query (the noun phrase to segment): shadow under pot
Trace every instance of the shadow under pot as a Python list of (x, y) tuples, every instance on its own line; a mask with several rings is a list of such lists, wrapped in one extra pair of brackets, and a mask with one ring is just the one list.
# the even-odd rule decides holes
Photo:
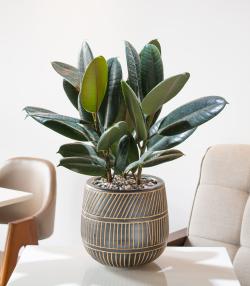
[(94, 178), (90, 178), (86, 184), (83, 202), (81, 222), (81, 231), (83, 243), (88, 253), (97, 261), (105, 265), (120, 267), (131, 267), (149, 263), (159, 257), (165, 249), (169, 232), (169, 226), (166, 193), (164, 182), (160, 179), (152, 176), (147, 177), (155, 179), (157, 183), (152, 187), (146, 188), (142, 190), (131, 190), (127, 191), (100, 189), (93, 184)]

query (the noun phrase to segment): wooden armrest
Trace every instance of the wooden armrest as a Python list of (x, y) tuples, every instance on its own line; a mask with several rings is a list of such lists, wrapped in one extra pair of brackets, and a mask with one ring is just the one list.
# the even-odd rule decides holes
[(187, 237), (188, 233), (187, 227), (183, 229), (179, 230), (175, 232), (169, 234), (168, 242), (168, 246), (183, 246)]
[(35, 219), (34, 217), (27, 218), (11, 222), (8, 226), (8, 232), (6, 241), (5, 246), (1, 268), (0, 283), (1, 286), (5, 286), (7, 283), (16, 265), (20, 248), (27, 245), (37, 245), (38, 243), (37, 231)]

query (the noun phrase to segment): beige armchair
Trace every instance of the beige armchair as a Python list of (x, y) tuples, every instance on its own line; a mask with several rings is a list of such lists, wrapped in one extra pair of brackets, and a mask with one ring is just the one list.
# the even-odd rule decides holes
[(46, 238), (52, 234), (54, 226), (55, 207), (56, 195), (56, 174), (54, 166), (48, 161), (34, 158), (19, 157), (8, 160), (0, 167), (0, 186), (3, 187), (33, 193), (33, 197), (29, 200), (24, 202), (3, 207), (0, 208), (0, 224), (8, 224), (8, 233), (4, 251), (2, 255), (0, 281), (0, 286), (5, 286), (17, 262), (19, 250), (22, 246), (38, 244), (38, 240)]
[(191, 214), (188, 230), (183, 230), (170, 234), (168, 245), (203, 246), (222, 246), (226, 248), (235, 268), (236, 274), (240, 281), (242, 286), (250, 286), (250, 188), (250, 145), (218, 145), (208, 149), (202, 161), (199, 181)]

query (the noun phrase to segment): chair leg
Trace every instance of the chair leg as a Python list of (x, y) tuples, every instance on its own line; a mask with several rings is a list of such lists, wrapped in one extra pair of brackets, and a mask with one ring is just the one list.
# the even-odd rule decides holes
[(17, 263), (19, 251), (21, 247), (28, 245), (37, 245), (38, 243), (37, 231), (35, 219), (33, 217), (9, 223), (7, 238), (4, 251), (2, 265), (1, 264), (0, 286), (5, 286), (7, 283)]

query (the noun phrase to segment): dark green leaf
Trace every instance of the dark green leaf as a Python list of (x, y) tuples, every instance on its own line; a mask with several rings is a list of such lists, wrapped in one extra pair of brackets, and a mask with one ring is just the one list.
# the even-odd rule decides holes
[(90, 47), (87, 42), (84, 41), (82, 44), (82, 45), (79, 57), (78, 66), (80, 72), (83, 73), (86, 71), (87, 67), (93, 59), (93, 55), (91, 50)]
[(129, 84), (135, 93), (137, 97), (142, 101), (141, 79), (141, 69), (140, 58), (136, 50), (132, 45), (132, 44), (127, 41), (125, 41), (125, 47), (127, 63), (128, 73), (128, 80)]
[(150, 139), (147, 146), (149, 150), (156, 151), (163, 150), (172, 148), (180, 144), (186, 140), (189, 136), (191, 136), (196, 129), (196, 128), (184, 132), (176, 135), (170, 136), (165, 136), (159, 135), (157, 134), (150, 138)]
[(117, 149), (117, 154), (115, 164), (115, 172), (121, 174), (125, 169), (127, 165), (128, 154), (129, 148), (129, 137), (128, 135), (124, 135), (120, 140)]
[(75, 157), (67, 157), (69, 158), (64, 158), (60, 160), (60, 162), (59, 166), (62, 166), (75, 172), (82, 174), (94, 176), (105, 176), (106, 170), (106, 169), (104, 166), (96, 164), (94, 161), (89, 158)]
[(169, 78), (163, 81), (153, 88), (145, 97), (142, 102), (142, 109), (145, 114), (148, 115), (155, 113), (164, 104), (170, 100), (179, 93), (179, 92), (183, 87), (189, 78), (189, 73), (183, 73), (185, 74), (180, 74)]
[[(59, 119), (60, 115), (58, 115), (48, 110), (40, 108), (36, 108), (36, 110), (40, 110), (41, 114), (37, 116), (36, 117), (36, 113), (33, 112), (34, 107), (26, 107), (24, 109), (30, 117), (31, 117), (41, 124), (60, 134), (72, 139), (79, 141), (88, 141), (88, 134), (86, 134), (84, 128), (80, 124), (73, 122), (69, 121), (65, 121), (63, 118)], [(58, 119), (45, 118), (47, 117), (40, 115), (44, 115), (50, 115), (48, 114), (58, 116)]]
[(204, 123), (208, 121), (214, 117), (222, 111), (227, 103), (224, 98), (217, 96), (209, 96), (207, 97), (203, 97), (192, 101), (178, 108), (173, 111), (162, 120), (160, 124), (158, 133), (164, 135), (168, 135), (180, 133), (184, 132), (193, 128), (195, 128)]
[(124, 81), (121, 82), (122, 86), (122, 90), (124, 98), (130, 117), (132, 121), (138, 137), (140, 141), (141, 140), (145, 140), (147, 137), (147, 130), (144, 117), (142, 111), (140, 104), (135, 94), (130, 86)]
[(153, 126), (156, 122), (162, 110), (162, 108), (160, 108), (156, 113), (149, 115), (146, 119), (146, 121), (148, 128)]
[(74, 67), (64, 63), (58, 62), (52, 62), (52, 65), (56, 72), (59, 74), (72, 85), (79, 91), (80, 90), (81, 74), (78, 69), (77, 69)]
[(120, 121), (112, 126), (103, 133), (100, 138), (98, 143), (97, 148), (98, 151), (103, 150), (108, 150), (114, 142), (118, 141), (121, 137), (127, 133), (128, 129), (127, 123), (123, 121)]
[(64, 157), (79, 157), (87, 155), (97, 155), (97, 154), (93, 146), (83, 143), (77, 142), (75, 143), (70, 143), (62, 145), (59, 149), (58, 153), (62, 155)]
[(117, 173), (123, 173), (127, 165), (139, 159), (139, 155), (137, 146), (133, 136), (129, 135), (124, 135), (120, 140), (117, 148), (116, 157), (115, 168)]
[(78, 108), (78, 97), (79, 91), (72, 85), (66, 80), (64, 78), (63, 83), (63, 87), (66, 94), (70, 101), (77, 110)]
[(157, 47), (161, 55), (161, 46), (158, 40), (156, 39), (154, 39), (150, 41), (149, 44), (151, 44)]
[(159, 152), (155, 152), (151, 154), (150, 158), (149, 158), (143, 162), (143, 167), (150, 167), (161, 164), (165, 162), (171, 161), (176, 159), (179, 158), (184, 155), (181, 151), (177, 150), (168, 150), (170, 151)]
[(141, 53), (140, 52), (141, 66), (141, 74), (142, 90), (143, 96), (145, 96), (159, 83), (163, 80), (163, 65), (160, 53), (157, 47), (151, 44), (147, 44), (143, 49)]
[(36, 107), (28, 106), (23, 109), (27, 112), (28, 117), (29, 116), (34, 116), (46, 119), (50, 119), (62, 121), (68, 123), (66, 122), (79, 123), (86, 123), (79, 119), (68, 116), (58, 114), (49, 110), (44, 109)]
[(81, 87), (80, 96), (81, 104), (84, 109), (88, 112), (97, 113), (103, 100), (106, 91), (108, 76), (108, 68), (106, 60), (101, 55), (92, 61), (88, 66), (84, 74)]
[(122, 69), (120, 63), (117, 58), (112, 58), (107, 61), (108, 65), (108, 83), (106, 93), (103, 101), (99, 111), (100, 118), (105, 130), (109, 127), (114, 123), (117, 116), (117, 113), (122, 102), (121, 84), (120, 84), (122, 77)]

